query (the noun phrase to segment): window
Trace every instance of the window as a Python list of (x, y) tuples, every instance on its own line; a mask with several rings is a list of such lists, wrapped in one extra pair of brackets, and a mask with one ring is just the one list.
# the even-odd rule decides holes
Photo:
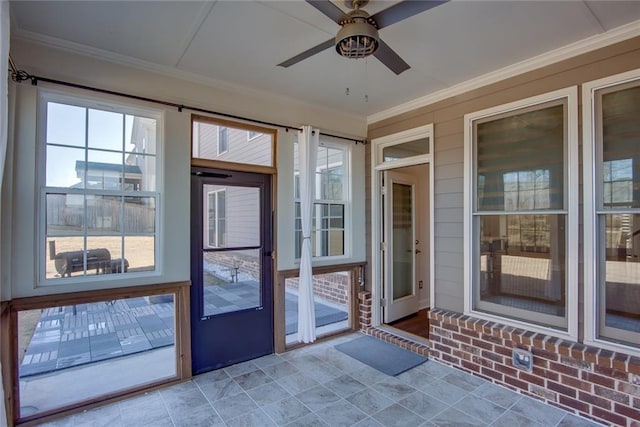
[(207, 215), (208, 245), (210, 247), (225, 247), (226, 243), (226, 189), (220, 189), (206, 193), (208, 197), (207, 201), (208, 217)]
[[(203, 116), (192, 115), (192, 159), (202, 166), (213, 167), (234, 167), (229, 165), (213, 165), (209, 163), (202, 163), (202, 161), (216, 161), (258, 166), (259, 171), (267, 173), (275, 173), (275, 130)], [(250, 140), (251, 135), (256, 135)]]
[(583, 90), (585, 135), (585, 169), (585, 302), (594, 309), (585, 311), (590, 319), (585, 321), (587, 340), (603, 340), (615, 345), (640, 346), (640, 121), (640, 72), (636, 71), (586, 84)]
[[(345, 223), (348, 195), (347, 148), (338, 144), (329, 144), (321, 141), (317, 154), (317, 160), (315, 176), (315, 199), (312, 222), (311, 240), (313, 257), (332, 257), (345, 255)], [(299, 184), (298, 144), (296, 142), (294, 150), (295, 173), (294, 177), (295, 207), (295, 256), (298, 260), (301, 256), (302, 240), (302, 235)]]
[(161, 119), (159, 114), (115, 105), (105, 107), (102, 102), (99, 107), (88, 101), (44, 94), (41, 100), (40, 150), (44, 172), (41, 176), (41, 234), (40, 269), (42, 278), (51, 283), (61, 282), (65, 278), (100, 274), (121, 275), (125, 273), (157, 271), (158, 215), (160, 192), (158, 177)]
[(228, 128), (220, 126), (218, 129), (217, 153), (219, 155), (220, 155), (228, 151), (229, 147), (228, 134)]
[(465, 257), (467, 276), (466, 310), (480, 316), (505, 318), (556, 330), (563, 334), (575, 335), (575, 304), (573, 288), (577, 277), (573, 262), (577, 262), (577, 248), (575, 236), (577, 201), (567, 189), (576, 188), (577, 150), (575, 136), (575, 88), (464, 116), (467, 129), (465, 140), (468, 155), (466, 159), (468, 192), (465, 200), (466, 234), (470, 239)]

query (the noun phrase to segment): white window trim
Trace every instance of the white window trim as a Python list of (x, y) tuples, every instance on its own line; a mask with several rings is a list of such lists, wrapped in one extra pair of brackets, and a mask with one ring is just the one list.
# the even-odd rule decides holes
[[(352, 191), (351, 191), (353, 180), (351, 174), (351, 164), (353, 156), (351, 146), (340, 142), (326, 141), (320, 140), (317, 147), (327, 147), (342, 150), (344, 151), (344, 174), (346, 178), (343, 183), (343, 201), (320, 199), (316, 197), (313, 202), (316, 203), (333, 204), (338, 205), (340, 204), (344, 206), (344, 222), (343, 226), (344, 234), (344, 252), (342, 255), (322, 256), (312, 256), (314, 266), (322, 266), (335, 264), (341, 261), (352, 259), (352, 234), (351, 219)], [(295, 233), (293, 234), (294, 262), (298, 266), (300, 263), (300, 258), (295, 255)], [(300, 200), (294, 198), (294, 212), (295, 210), (295, 204)], [(296, 176), (295, 170), (293, 176)]]
[(596, 153), (596, 115), (595, 92), (612, 86), (616, 86), (640, 79), (640, 69), (631, 71), (584, 83), (582, 87), (582, 94), (583, 166), (583, 203), (584, 215), (583, 219), (584, 237), (584, 343), (604, 348), (613, 351), (619, 351), (636, 355), (639, 348), (608, 340), (598, 338), (598, 329), (597, 325), (599, 313), (598, 301), (597, 264), (598, 255), (597, 250), (597, 185), (596, 181), (597, 177), (595, 168), (598, 157)]
[[(532, 331), (577, 341), (578, 337), (578, 270), (579, 256), (578, 233), (578, 190), (579, 186), (578, 175), (578, 94), (577, 85), (536, 96), (464, 115), (464, 202), (464, 232), (464, 314)], [(567, 251), (565, 263), (566, 269), (566, 277), (567, 331), (562, 330), (473, 310), (473, 280), (472, 261), (474, 246), (472, 221), (473, 217), (474, 180), (473, 137), (472, 127), (475, 120), (505, 113), (561, 99), (567, 99), (567, 144), (565, 148), (567, 157), (566, 166), (566, 186), (565, 190), (567, 217), (567, 236), (566, 241)]]
[[(218, 248), (225, 247), (219, 245), (218, 237), (219, 221), (218, 211), (219, 197), (219, 193), (224, 192), (225, 194), (225, 204), (226, 202), (226, 188), (224, 189), (220, 189), (209, 191), (207, 193), (207, 246), (210, 248)], [(216, 224), (215, 243), (210, 241), (209, 230), (209, 221), (208, 216), (210, 209), (210, 201), (209, 196), (215, 193), (215, 204), (216, 216), (215, 220)], [(225, 222), (227, 218), (225, 209)]]
[[(379, 245), (382, 240), (381, 231), (380, 195), (381, 187), (378, 177), (380, 171), (419, 164), (429, 164), (430, 186), (429, 185), (430, 203), (429, 245), (430, 251), (430, 307), (436, 307), (435, 292), (435, 206), (434, 199), (435, 195), (434, 132), (433, 123), (371, 140), (371, 161), (371, 210), (371, 260), (372, 284), (371, 288), (372, 300), (372, 326), (377, 327), (382, 325), (382, 313), (380, 301), (384, 297), (382, 286), (382, 266), (383, 260)], [(382, 154), (383, 148), (412, 141), (421, 138), (429, 138), (429, 154), (422, 155), (385, 162)]]
[[(38, 198), (36, 206), (36, 216), (37, 226), (35, 235), (37, 256), (34, 262), (37, 279), (34, 284), (33, 288), (45, 288), (100, 282), (104, 284), (100, 288), (107, 289), (118, 285), (114, 282), (126, 281), (127, 285), (131, 286), (148, 284), (148, 278), (162, 277), (163, 273), (163, 229), (164, 206), (163, 202), (164, 192), (164, 116), (163, 111), (140, 107), (130, 104), (82, 95), (71, 94), (50, 89), (43, 89), (38, 92), (37, 111), (36, 150), (36, 178)], [(156, 198), (155, 239), (155, 269), (150, 271), (134, 272), (128, 272), (124, 274), (111, 274), (76, 276), (63, 278), (47, 279), (43, 262), (47, 256), (48, 247), (45, 243), (46, 227), (46, 216), (44, 212), (46, 200), (46, 188), (46, 152), (47, 106), (49, 102), (78, 106), (84, 108), (95, 109), (156, 119), (157, 123), (156, 132), (156, 164), (155, 191), (149, 192), (135, 193), (142, 196), (151, 195)], [(73, 189), (64, 189), (70, 193), (78, 192)]]

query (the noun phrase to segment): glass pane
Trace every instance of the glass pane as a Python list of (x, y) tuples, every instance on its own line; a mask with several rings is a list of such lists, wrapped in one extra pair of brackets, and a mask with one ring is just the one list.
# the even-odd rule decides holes
[[(604, 270), (603, 275), (604, 283), (600, 283), (601, 295), (601, 304), (604, 304), (604, 319), (600, 319), (600, 324), (612, 328), (640, 334), (640, 214), (610, 214), (600, 216), (601, 226), (601, 241), (605, 242), (606, 246), (602, 253)], [(634, 340), (636, 344), (640, 343), (640, 335), (636, 335)], [(601, 327), (601, 335), (608, 336), (607, 332)]]
[(156, 266), (155, 253), (155, 247), (156, 243), (155, 236), (124, 236), (124, 257), (123, 264), (125, 273), (126, 272), (154, 271)]
[(636, 86), (604, 94), (596, 100), (601, 104), (602, 117), (601, 126), (602, 142), (602, 167), (603, 171), (601, 181), (603, 187), (603, 208), (640, 208), (640, 146), (638, 142), (640, 137), (640, 123), (638, 119), (640, 115), (640, 86)]
[(122, 260), (122, 236), (91, 236), (87, 238), (87, 275), (106, 274), (113, 274), (122, 272), (121, 266)]
[(45, 278), (49, 279), (75, 276), (84, 274), (84, 238), (81, 236), (74, 236), (64, 237), (58, 236), (56, 237), (47, 237), (45, 249), (46, 250), (45, 259)]
[(54, 194), (46, 194), (46, 214), (47, 228), (46, 232), (48, 236), (57, 235), (75, 235), (82, 234), (84, 229), (84, 218), (83, 214), (84, 210), (84, 196), (76, 194), (64, 194), (66, 193)]
[(157, 124), (155, 119), (150, 118), (127, 115), (125, 119), (125, 151), (141, 154), (148, 154), (155, 155), (157, 142), (156, 139), (157, 132), (156, 128)]
[[(269, 133), (261, 133), (250, 139), (249, 134), (245, 129), (223, 126), (201, 121), (194, 121), (192, 142), (193, 148), (192, 156), (196, 158), (225, 161), (247, 164), (267, 166), (273, 166), (273, 136)], [(220, 137), (222, 128), (227, 129), (221, 133), (227, 136)]]
[(122, 206), (122, 198), (119, 196), (96, 196), (86, 195), (87, 207), (87, 230), (88, 234), (121, 233)]
[(123, 114), (93, 109), (89, 109), (88, 122), (88, 147), (120, 151), (124, 150), (123, 134), (124, 118)]
[(476, 183), (477, 211), (508, 211), (554, 209), (564, 209), (564, 143), (565, 139), (564, 120), (565, 106), (562, 104), (543, 107), (536, 110), (486, 120), (476, 123), (475, 139), (476, 153)]
[(20, 418), (56, 409), (89, 399), (95, 399), (176, 375), (176, 357), (174, 331), (174, 294), (165, 294), (94, 302), (32, 310), (18, 312), (18, 344), (17, 355), (19, 379)]
[(475, 265), (479, 267), (479, 302), (487, 302), (513, 308), (562, 317), (565, 315), (565, 223), (566, 219), (564, 215), (490, 215), (478, 217), (480, 229), (480, 242), (479, 259), (475, 259)]
[(81, 147), (85, 147), (85, 130), (86, 108), (50, 102), (47, 105), (47, 127), (46, 144), (57, 144)]
[[(122, 190), (123, 157), (123, 153), (117, 153), (93, 150), (88, 150), (87, 178), (86, 187), (90, 189), (109, 190)], [(85, 162), (78, 162), (84, 168)]]
[[(313, 275), (313, 285), (316, 331), (317, 336), (340, 332), (349, 328), (349, 298), (350, 274), (347, 270), (330, 273)], [(295, 277), (285, 279), (285, 332), (287, 345), (297, 343), (298, 319), (298, 299), (299, 279)]]
[(203, 252), (203, 317), (241, 310), (262, 307), (261, 294), (261, 279), (259, 273), (261, 269), (260, 259), (261, 249), (254, 250), (210, 252)]
[[(204, 247), (243, 247), (260, 245), (260, 188), (249, 187), (207, 185), (203, 185), (203, 200), (211, 202), (204, 206), (205, 211), (203, 215), (203, 228), (204, 232), (203, 241)], [(227, 217), (227, 212), (233, 212), (232, 217)], [(246, 131), (242, 134), (246, 136)], [(211, 241), (212, 236), (215, 240)]]
[(72, 148), (52, 146), (46, 146), (46, 186), (51, 187), (78, 188), (84, 188), (85, 156), (85, 150), (80, 148)]
[(413, 278), (414, 266), (413, 241), (414, 237), (412, 187), (411, 185), (393, 183), (392, 190), (392, 209), (393, 223), (392, 228), (393, 284), (393, 299), (396, 300), (413, 294)]
[(132, 153), (126, 155), (125, 164), (125, 176), (124, 191), (156, 191), (156, 168), (157, 156), (145, 155)]
[(386, 162), (420, 155), (429, 154), (429, 138), (427, 137), (383, 148), (383, 161)]
[(154, 197), (136, 197), (126, 196), (124, 204), (124, 229), (126, 234), (140, 234), (155, 233), (155, 228), (156, 202)]

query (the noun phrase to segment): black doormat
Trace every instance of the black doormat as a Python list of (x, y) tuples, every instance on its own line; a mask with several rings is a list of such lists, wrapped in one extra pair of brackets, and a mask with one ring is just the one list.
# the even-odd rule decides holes
[(395, 376), (427, 361), (428, 359), (417, 354), (394, 345), (369, 336), (364, 336), (335, 346), (336, 349), (390, 376)]

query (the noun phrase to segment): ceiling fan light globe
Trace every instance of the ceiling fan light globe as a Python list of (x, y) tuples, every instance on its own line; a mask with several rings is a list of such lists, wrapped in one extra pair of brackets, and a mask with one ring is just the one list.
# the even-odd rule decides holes
[(379, 38), (377, 29), (369, 23), (363, 20), (357, 20), (343, 24), (336, 36), (335, 41), (336, 51), (342, 56), (349, 58), (362, 58), (372, 55), (377, 49), (379, 45)]

